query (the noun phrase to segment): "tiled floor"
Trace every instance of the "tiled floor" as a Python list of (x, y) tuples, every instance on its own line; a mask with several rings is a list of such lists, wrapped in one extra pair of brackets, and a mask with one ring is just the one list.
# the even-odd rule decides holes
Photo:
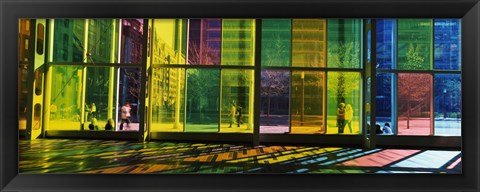
[(368, 150), (352, 148), (285, 146), (262, 146), (256, 147), (226, 144), (179, 143), (154, 141), (146, 143), (141, 143), (125, 141), (79, 140), (67, 139), (40, 139), (32, 141), (19, 140), (20, 156), (19, 168), (20, 173), (450, 173), (457, 174), (462, 172), (461, 151), (425, 150), (383, 149)]

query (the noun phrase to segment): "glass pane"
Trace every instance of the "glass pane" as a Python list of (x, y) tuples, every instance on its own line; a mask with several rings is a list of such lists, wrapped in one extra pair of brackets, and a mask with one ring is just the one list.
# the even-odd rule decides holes
[(153, 59), (153, 64), (185, 64), (186, 52), (186, 45), (185, 47), (187, 37), (186, 28), (183, 26), (187, 24), (187, 19), (154, 19), (153, 45), (152, 53)]
[(362, 102), (362, 97), (361, 93), (362, 87), (362, 81), (360, 73), (356, 72), (328, 72), (328, 98), (327, 102), (328, 106), (327, 110), (328, 114), (327, 121), (327, 134), (334, 134), (341, 133), (356, 134), (360, 133), (361, 114), (362, 110), (361, 106)]
[(86, 48), (84, 41), (85, 35), (85, 19), (54, 19), (54, 29), (53, 52), (53, 62), (84, 62), (83, 54)]
[(394, 121), (394, 115), (396, 111), (395, 106), (395, 102), (394, 98), (396, 94), (395, 89), (396, 84), (394, 81), (394, 75), (390, 73), (378, 73), (376, 81), (376, 124), (380, 125), (382, 129), (383, 134), (394, 134), (396, 129), (396, 124)]
[(261, 76), (261, 98), (260, 121), (260, 133), (288, 133), (290, 124), (289, 119), (289, 102), (290, 80), (290, 75), (289, 71), (269, 70), (263, 70)]
[(385, 69), (390, 69), (395, 68), (396, 62), (395, 64), (396, 58), (396, 19), (378, 19), (376, 22), (376, 68)]
[(398, 135), (431, 135), (431, 120), (430, 116), (431, 112), (431, 102), (432, 76), (429, 74), (404, 74), (400, 73), (398, 76), (398, 130)]
[(189, 19), (188, 60), (188, 64), (214, 65), (220, 65), (221, 35), (221, 19)]
[(104, 126), (107, 122), (108, 119), (112, 119), (114, 112), (113, 113), (112, 103), (110, 103), (110, 110), (109, 107), (109, 101), (113, 102), (114, 95), (114, 91), (113, 83), (110, 87), (110, 81), (114, 81), (113, 76), (115, 74), (109, 74), (115, 72), (112, 70), (111, 72), (110, 68), (104, 67), (87, 67), (86, 87), (85, 102), (85, 112), (84, 110), (85, 118), (85, 129), (92, 129), (89, 124), (93, 124), (95, 130), (103, 130)]
[(325, 19), (293, 19), (292, 46), (292, 58), (293, 56), (292, 66), (299, 67), (325, 67), (326, 32), (325, 33), (326, 24)]
[(405, 70), (428, 70), (432, 69), (432, 53), (433, 39), (432, 35), (433, 31), (433, 23), (431, 19), (398, 19), (398, 69)]
[(291, 133), (304, 134), (325, 133), (324, 118), (324, 90), (325, 72), (297, 71), (293, 71), (292, 73), (291, 114)]
[(262, 66), (290, 66), (291, 58), (291, 21), (288, 19), (263, 19), (262, 22)]
[(249, 66), (253, 66), (254, 62), (255, 35), (255, 19), (222, 19), (222, 40), (221, 61), (222, 65), (234, 65)]
[(436, 74), (434, 83), (435, 87), (434, 92), (435, 97), (434, 101), (435, 115), (435, 135), (450, 136), (461, 136), (461, 110), (462, 106), (461, 95), (461, 74)]
[(169, 68), (154, 68), (152, 80), (155, 82), (152, 88), (153, 89), (151, 94), (152, 100), (152, 126), (151, 128), (152, 132), (183, 132), (184, 126), (185, 106), (185, 69)]
[(221, 132), (253, 133), (253, 109), (254, 87), (254, 81), (253, 70), (235, 69), (225, 69), (221, 71), (221, 117), (220, 133)]
[(362, 19), (328, 19), (328, 36), (328, 49), (327, 60), (329, 68), (361, 68), (361, 39)]
[(83, 67), (65, 66), (52, 66), (52, 77), (51, 94), (50, 119), (49, 130), (80, 130), (81, 112), (82, 82)]
[(219, 124), (219, 115), (220, 93), (220, 89), (219, 85), (220, 81), (220, 69), (187, 69), (187, 82), (186, 127), (185, 126), (186, 132), (218, 132)]
[(435, 30), (435, 69), (454, 70), (460, 70), (461, 60), (461, 21), (458, 19), (434, 19)]
[(139, 129), (140, 116), (139, 112), (142, 102), (138, 99), (140, 98), (141, 82), (141, 70), (137, 68), (119, 68), (118, 87), (118, 93), (117, 111), (117, 125), (115, 130), (134, 131), (138, 131)]
[(111, 19), (89, 19), (88, 35), (88, 43), (87, 62), (90, 63), (114, 63), (114, 57), (110, 54), (116, 55), (115, 47), (113, 43), (114, 33), (114, 26), (115, 20)]
[(122, 36), (121, 55), (121, 59), (120, 63), (125, 63), (142, 64), (142, 55), (143, 33), (143, 19), (122, 19)]

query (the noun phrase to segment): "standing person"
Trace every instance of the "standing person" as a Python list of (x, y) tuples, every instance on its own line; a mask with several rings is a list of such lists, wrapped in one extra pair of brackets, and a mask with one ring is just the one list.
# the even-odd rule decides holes
[(91, 118), (96, 118), (96, 115), (95, 117), (96, 113), (96, 107), (95, 103), (92, 103), (91, 105), (90, 112)]
[(337, 119), (338, 133), (342, 133), (345, 131), (343, 131), (345, 124), (345, 105), (344, 103), (340, 103), (338, 108), (337, 109)]
[(131, 115), (130, 114), (131, 108), (129, 104), (129, 102), (126, 102), (124, 106), (121, 109), (121, 123), (119, 129), (119, 130), (123, 130), (123, 125), (126, 121), (127, 124), (127, 127), (129, 127), (130, 119), (129, 119)]
[(230, 120), (230, 124), (229, 128), (230, 128), (233, 126), (231, 125), (235, 123), (236, 109), (234, 102), (232, 101), (231, 105), (230, 106), (230, 114), (229, 112)]
[(238, 127), (240, 127), (242, 115), (242, 107), (239, 105), (237, 105), (236, 118), (237, 116), (237, 123)]
[(350, 133), (353, 133), (351, 125), (353, 117), (353, 109), (351, 105), (349, 104), (347, 104), (345, 110), (345, 126), (349, 126), (348, 127), (350, 131)]

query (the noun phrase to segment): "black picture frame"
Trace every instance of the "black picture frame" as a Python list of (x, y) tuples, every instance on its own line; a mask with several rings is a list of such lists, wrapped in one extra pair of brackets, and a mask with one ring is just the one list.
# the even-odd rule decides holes
[[(275, 191), (430, 191), (479, 191), (479, 184), (479, 112), (479, 47), (480, 5), (477, 0), (303, 0), (299, 1), (289, 0), (183, 0), (143, 1), (125, 0), (110, 1), (106, 0), (36, 0), (0, 0), (1, 21), (0, 26), (0, 63), (0, 187), (2, 191), (143, 191)], [(462, 100), (463, 104), (462, 121), (462, 174), (443, 175), (405, 174), (241, 174), (65, 174), (18, 174), (18, 97), (17, 93), (18, 65), (18, 18), (161, 18), (311, 18), (315, 17), (330, 18), (462, 18)]]

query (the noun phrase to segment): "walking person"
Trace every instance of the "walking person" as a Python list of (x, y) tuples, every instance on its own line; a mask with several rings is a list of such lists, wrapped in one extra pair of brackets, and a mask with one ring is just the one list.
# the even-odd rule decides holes
[(119, 129), (119, 130), (123, 130), (123, 125), (126, 121), (127, 124), (127, 127), (129, 127), (130, 119), (129, 119), (131, 115), (130, 114), (131, 108), (129, 104), (129, 102), (126, 102), (124, 106), (121, 109), (121, 123)]
[(242, 119), (241, 120), (242, 116), (242, 107), (239, 105), (237, 105), (236, 118), (237, 116), (237, 124), (239, 128), (240, 126), (240, 125), (242, 122), (241, 123)]
[(230, 128), (233, 126), (231, 125), (235, 123), (236, 116), (235, 118), (236, 114), (236, 108), (234, 103), (233, 100), (230, 106), (230, 111), (229, 115), (230, 119), (230, 123), (229, 128)]
[(337, 109), (337, 119), (338, 133), (342, 133), (344, 132), (345, 122), (345, 105), (344, 103), (340, 103), (338, 108)]
[(349, 104), (347, 104), (345, 108), (345, 126), (348, 126), (350, 133), (353, 133), (351, 125), (353, 117), (353, 109), (351, 105)]

